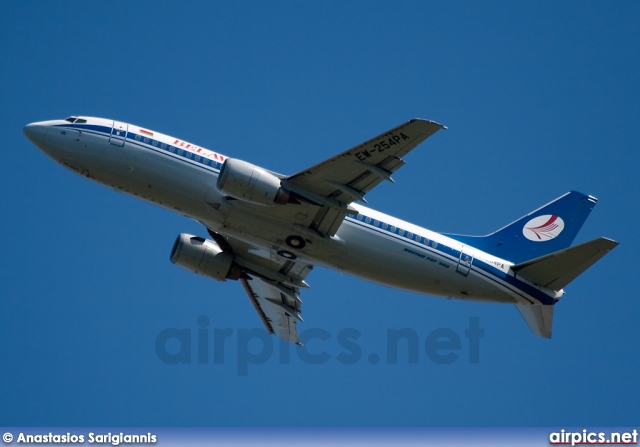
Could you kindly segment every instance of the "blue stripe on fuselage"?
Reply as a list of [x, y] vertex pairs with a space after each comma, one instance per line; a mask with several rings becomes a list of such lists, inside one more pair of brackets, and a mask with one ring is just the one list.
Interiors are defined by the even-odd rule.
[[[476, 274], [480, 275], [498, 285], [507, 289], [533, 304], [531, 297], [543, 304], [553, 304], [556, 300], [533, 286], [529, 285], [481, 260], [475, 258], [471, 268]], [[383, 229], [372, 223], [366, 223], [365, 219], [369, 216], [362, 216], [365, 218], [361, 221], [348, 215], [345, 221], [377, 233], [390, 239], [415, 247], [439, 257], [449, 262], [458, 263], [461, 252], [438, 242], [436, 248], [428, 244], [428, 238], [420, 236], [420, 242], [416, 241], [405, 236], [400, 236], [395, 232], [401, 230], [397, 228], [393, 231]], [[377, 220], [381, 226], [386, 223]], [[374, 222], [373, 217], [370, 222]], [[405, 235], [408, 232], [404, 230]]]
[[[169, 157], [195, 167], [211, 172], [218, 173], [223, 163], [177, 146], [165, 143], [167, 148], [163, 149], [159, 146], [153, 146], [151, 142], [157, 141], [159, 145], [164, 143], [145, 135], [127, 131], [125, 142]], [[111, 138], [112, 127], [88, 124], [62, 124], [55, 127], [65, 128], [73, 130], [81, 130], [86, 133], [103, 137]], [[211, 161], [211, 165], [198, 161], [192, 159], [193, 156], [199, 156], [207, 162]], [[183, 156], [169, 150], [169, 148], [174, 148], [183, 151]], [[149, 139], [149, 144], [136, 139], [136, 136]]]

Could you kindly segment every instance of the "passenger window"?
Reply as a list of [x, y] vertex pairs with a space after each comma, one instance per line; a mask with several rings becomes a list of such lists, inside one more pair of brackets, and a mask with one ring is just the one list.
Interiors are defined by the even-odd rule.
[[154, 140], [153, 139], [152, 144], [153, 146], [157, 147], [158, 143], [158, 141]]
[[415, 240], [419, 242], [421, 238], [420, 236], [416, 234], [415, 236]]
[[390, 226], [390, 231], [393, 233], [395, 233], [396, 228], [394, 227], [396, 226]]
[[407, 234], [407, 238], [412, 239], [413, 235], [412, 233], [408, 232]]
[[371, 223], [371, 219], [370, 217], [367, 217], [366, 216], [365, 221], [367, 224]]
[[149, 142], [149, 138], [145, 137], [144, 139], [144, 143], [148, 143]]
[[374, 219], [373, 221], [373, 225], [377, 227], [378, 225], [378, 221]]
[[135, 138], [137, 141], [140, 141], [141, 139], [140, 135], [136, 135]]
[[382, 229], [385, 230], [387, 230], [388, 226], [386, 223], [383, 223], [382, 225]]
[[400, 229], [398, 229], [398, 233], [400, 236], [404, 236], [404, 230]]
[[167, 146], [166, 143], [162, 143], [161, 145], [161, 149], [166, 149]]
[[183, 154], [183, 150], [182, 149], [178, 149], [178, 155], [182, 155]]

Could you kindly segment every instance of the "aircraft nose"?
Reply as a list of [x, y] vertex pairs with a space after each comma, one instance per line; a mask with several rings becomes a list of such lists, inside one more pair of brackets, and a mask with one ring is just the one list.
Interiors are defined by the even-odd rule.
[[40, 144], [44, 143], [46, 139], [47, 127], [39, 123], [31, 123], [26, 125], [23, 129], [24, 133], [29, 140], [37, 146], [40, 147]]

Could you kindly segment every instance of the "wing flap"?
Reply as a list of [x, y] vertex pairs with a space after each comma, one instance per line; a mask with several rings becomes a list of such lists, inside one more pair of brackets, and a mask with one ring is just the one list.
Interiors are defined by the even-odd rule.
[[300, 313], [300, 305], [299, 300], [296, 300], [284, 294], [277, 288], [257, 277], [250, 276], [250, 279], [241, 279], [242, 284], [259, 316], [268, 332], [272, 333], [285, 340], [300, 345], [297, 329], [297, 319], [301, 320]]

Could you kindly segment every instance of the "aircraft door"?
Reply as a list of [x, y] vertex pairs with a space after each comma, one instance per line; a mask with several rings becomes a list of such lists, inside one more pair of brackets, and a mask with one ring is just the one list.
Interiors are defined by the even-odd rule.
[[473, 260], [473, 255], [465, 251], [464, 245], [461, 250], [459, 260], [456, 269], [456, 271], [464, 276], [468, 276]]
[[109, 140], [110, 144], [121, 147], [124, 145], [127, 135], [128, 128], [128, 124], [122, 122], [114, 121], [113, 126]]

